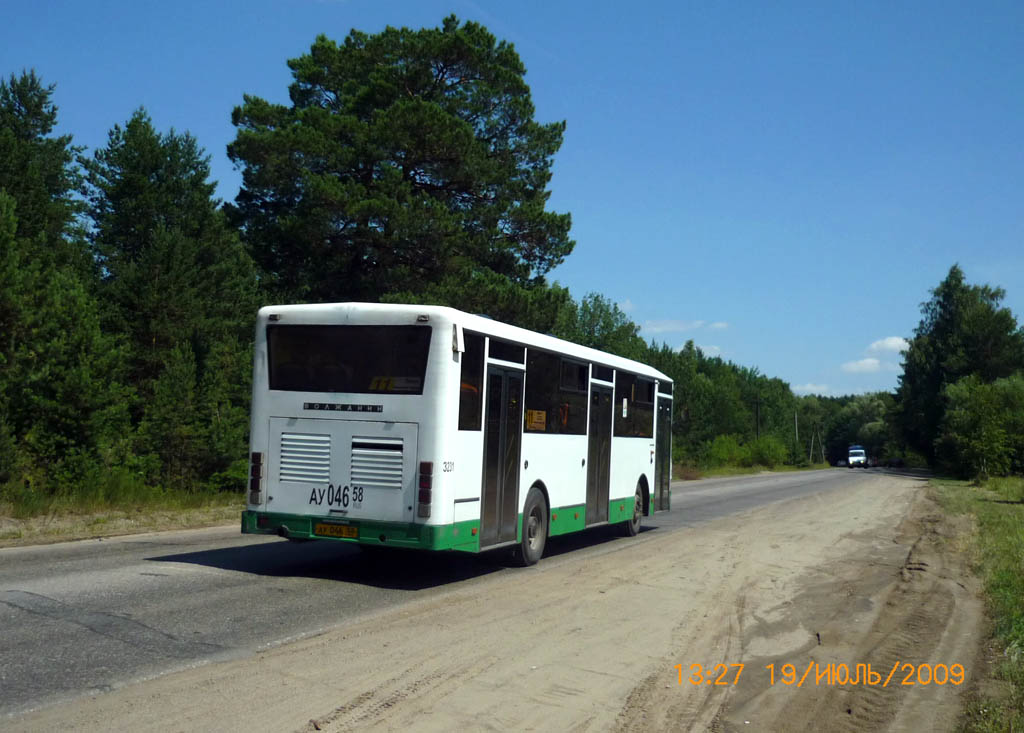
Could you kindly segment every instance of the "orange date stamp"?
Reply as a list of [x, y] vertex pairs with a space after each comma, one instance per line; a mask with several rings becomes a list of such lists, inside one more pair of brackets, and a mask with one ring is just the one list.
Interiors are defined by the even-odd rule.
[[[789, 663], [779, 665], [771, 664], [765, 666], [769, 687], [777, 684], [799, 687], [806, 685], [849, 686], [902, 686], [906, 687], [925, 686], [963, 685], [967, 672], [962, 664], [915, 664], [898, 660], [891, 668], [873, 669], [870, 663], [862, 663], [851, 665], [840, 663], [821, 664], [812, 660], [805, 668]], [[684, 665], [680, 664], [674, 666], [678, 676], [678, 684], [683, 685], [685, 680], [692, 686], [726, 686], [738, 684], [745, 665], [741, 663], [722, 663], [706, 666], [694, 663], [685, 670], [689, 673], [684, 676]]]

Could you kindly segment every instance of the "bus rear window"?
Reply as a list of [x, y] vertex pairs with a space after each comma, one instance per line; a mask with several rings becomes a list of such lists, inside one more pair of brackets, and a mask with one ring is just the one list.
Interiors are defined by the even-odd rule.
[[354, 393], [422, 394], [431, 334], [430, 326], [275, 325], [269, 325], [267, 329], [269, 384], [271, 390], [314, 392]]

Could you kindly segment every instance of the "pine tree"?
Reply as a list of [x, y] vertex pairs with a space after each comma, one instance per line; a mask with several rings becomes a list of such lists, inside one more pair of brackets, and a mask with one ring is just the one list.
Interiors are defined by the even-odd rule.
[[26, 71], [19, 76], [11, 75], [8, 80], [0, 80], [0, 187], [17, 202], [17, 223], [14, 235], [22, 244], [31, 242], [36, 248], [34, 256], [82, 262], [81, 252], [76, 251], [65, 239], [81, 207], [75, 197], [83, 181], [76, 161], [81, 148], [73, 146], [71, 135], [53, 137], [52, 132], [56, 124], [58, 110], [52, 99], [55, 86], [44, 86], [34, 71]]
[[[353, 30], [340, 45], [320, 35], [307, 54], [288, 62], [293, 74], [290, 107], [247, 96], [232, 118], [239, 131], [228, 155], [243, 169], [243, 186], [231, 211], [277, 298], [308, 300], [376, 300], [398, 292], [418, 293], [443, 281], [441, 300], [472, 301], [458, 285], [477, 279], [491, 285], [494, 275], [529, 289], [572, 250], [569, 215], [546, 211], [552, 158], [561, 144], [565, 123], [537, 124], [522, 62], [511, 44], [499, 41], [481, 25], [448, 17], [438, 29], [387, 28], [374, 36]], [[494, 289], [498, 298], [511, 294], [504, 288]]]
[[139, 429], [140, 443], [144, 451], [160, 457], [159, 475], [154, 478], [167, 488], [185, 490], [193, 488], [199, 475], [201, 445], [200, 417], [197, 403], [196, 358], [186, 341], [172, 347], [165, 355], [166, 361], [164, 368], [152, 385], [152, 396]]
[[[189, 133], [159, 133], [144, 110], [137, 110], [124, 126], [113, 127], [106, 146], [96, 152], [87, 167], [90, 211], [93, 221], [92, 248], [103, 270], [104, 323], [108, 329], [125, 334], [129, 349], [129, 375], [138, 396], [132, 407], [133, 420], [140, 426], [140, 451], [160, 456], [160, 480], [177, 487], [190, 487], [244, 455], [249, 395], [247, 390], [220, 391], [212, 401], [221, 407], [216, 414], [204, 409], [201, 385], [210, 382], [209, 372], [222, 371], [226, 347], [247, 355], [256, 307], [256, 278], [253, 263], [228, 225], [214, 196], [215, 184], [209, 180], [209, 159]], [[247, 385], [247, 369], [238, 369], [236, 359], [226, 377]], [[175, 391], [181, 399], [182, 420], [172, 418]], [[208, 441], [215, 422], [220, 440]]]
[[904, 441], [931, 461], [936, 457], [935, 444], [947, 405], [947, 388], [963, 378], [974, 375], [984, 384], [1005, 377], [1024, 368], [1024, 333], [1010, 310], [1000, 305], [1006, 293], [999, 287], [969, 285], [960, 267], [954, 264], [945, 278], [932, 292], [932, 298], [921, 305], [922, 317], [904, 357], [903, 371], [897, 391], [894, 417]]
[[75, 193], [80, 177], [70, 136], [50, 137], [58, 113], [51, 99], [54, 87], [44, 87], [32, 72], [0, 82], [0, 441], [10, 448], [0, 469], [7, 479], [45, 493], [74, 487], [76, 481], [98, 465], [110, 465], [123, 461], [122, 438], [127, 429], [123, 408], [126, 391], [121, 380], [122, 353], [116, 340], [101, 332], [88, 255], [77, 233]]

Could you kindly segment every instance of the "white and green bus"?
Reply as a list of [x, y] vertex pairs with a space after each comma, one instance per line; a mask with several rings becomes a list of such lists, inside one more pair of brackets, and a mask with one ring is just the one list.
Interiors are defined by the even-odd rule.
[[666, 375], [644, 364], [450, 308], [412, 305], [342, 303], [272, 306], [259, 310], [255, 342], [248, 505], [242, 516], [242, 533], [277, 534], [293, 540], [332, 539], [374, 546], [477, 552], [510, 546], [524, 565], [540, 559], [547, 537], [619, 522], [631, 536], [638, 532], [642, 516], [670, 506], [672, 382]]

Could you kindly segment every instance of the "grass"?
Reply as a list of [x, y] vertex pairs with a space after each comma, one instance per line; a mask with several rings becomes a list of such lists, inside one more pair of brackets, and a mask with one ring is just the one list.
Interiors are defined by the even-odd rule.
[[989, 479], [982, 487], [959, 481], [932, 479], [939, 501], [948, 512], [973, 515], [977, 528], [972, 554], [975, 570], [984, 583], [986, 607], [993, 626], [989, 646], [994, 652], [991, 666], [995, 684], [981, 684], [969, 700], [966, 709], [963, 729], [969, 731], [1024, 731], [1024, 478]]
[[166, 490], [112, 480], [99, 489], [84, 487], [50, 496], [22, 487], [16, 490], [9, 486], [0, 495], [0, 546], [36, 544], [172, 529], [196, 528], [237, 522], [245, 503], [241, 493], [206, 491], [187, 492]]
[[831, 466], [826, 463], [819, 463], [799, 466], [787, 465], [778, 465], [771, 467], [761, 465], [747, 466], [740, 466], [730, 465], [714, 467], [700, 467], [689, 464], [676, 464], [673, 471], [673, 479], [694, 480], [705, 478], [724, 477], [756, 474], [763, 471], [786, 472], [827, 469]]

